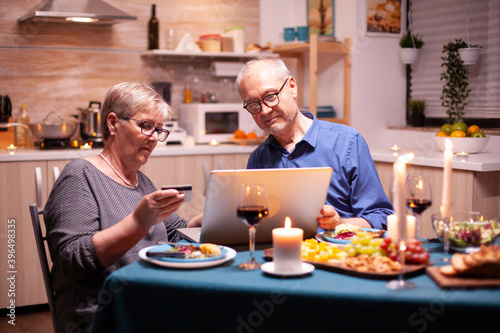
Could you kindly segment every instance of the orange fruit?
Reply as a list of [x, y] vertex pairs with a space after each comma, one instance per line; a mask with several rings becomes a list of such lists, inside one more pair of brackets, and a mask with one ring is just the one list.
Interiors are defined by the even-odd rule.
[[444, 137], [448, 136], [445, 132], [441, 131], [440, 131], [435, 135], [440, 137]]
[[480, 131], [480, 128], [476, 125], [471, 125], [470, 127], [469, 125], [467, 132], [469, 136], [472, 134]]
[[239, 129], [234, 132], [234, 138], [239, 139], [246, 139], [247, 137], [247, 136], [243, 130], [242, 130]]
[[249, 132], [246, 137], [248, 139], [258, 139], [258, 135], [257, 137], [256, 133], [253, 132]]
[[452, 137], [466, 137], [466, 133], [460, 130], [455, 130], [457, 131], [453, 131], [450, 135]]

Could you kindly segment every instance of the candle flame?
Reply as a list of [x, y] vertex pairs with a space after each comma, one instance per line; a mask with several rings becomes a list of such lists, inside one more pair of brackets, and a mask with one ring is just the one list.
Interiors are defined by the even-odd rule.
[[445, 147], [446, 151], [451, 151], [453, 148], [453, 144], [452, 144], [451, 140], [447, 139], [445, 141]]
[[413, 153], [408, 153], [399, 157], [398, 157], [397, 161], [398, 163], [402, 163], [406, 164], [407, 163], [411, 160], [413, 159], [414, 155]]
[[422, 179], [419, 179], [418, 186], [417, 184], [417, 189], [422, 190], [423, 188], [423, 183]]
[[289, 228], [287, 229], [291, 228], [291, 219], [288, 217], [286, 217], [285, 222], [285, 228]]

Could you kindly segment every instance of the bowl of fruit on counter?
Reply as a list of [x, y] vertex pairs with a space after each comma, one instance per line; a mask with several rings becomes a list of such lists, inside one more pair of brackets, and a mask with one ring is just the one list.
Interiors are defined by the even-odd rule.
[[485, 135], [477, 125], [466, 126], [468, 125], [463, 122], [455, 122], [457, 123], [443, 125], [438, 133], [434, 136], [434, 140], [441, 151], [445, 151], [445, 140], [448, 139], [452, 142], [453, 146], [452, 151], [455, 153], [478, 153], [484, 150], [487, 145], [490, 138], [485, 136]]
[[[483, 244], [485, 246], [494, 244], [500, 234], [500, 224], [497, 218], [487, 218], [478, 212], [452, 212], [449, 219], [448, 233], [449, 245], [451, 249], [460, 252], [470, 253], [478, 251]], [[432, 215], [432, 225], [437, 236], [442, 242], [445, 235], [446, 226], [445, 222], [441, 217], [441, 213]]]

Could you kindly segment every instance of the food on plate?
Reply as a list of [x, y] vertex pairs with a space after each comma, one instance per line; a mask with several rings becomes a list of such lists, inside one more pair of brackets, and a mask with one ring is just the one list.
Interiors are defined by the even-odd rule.
[[344, 223], [336, 226], [334, 231], [329, 231], [325, 232], [325, 236], [335, 239], [344, 240], [348, 240], [361, 233], [363, 233], [363, 235], [367, 235], [371, 238], [379, 238], [384, 236], [386, 230], [379, 230], [375, 231], [363, 230], [358, 226], [349, 224], [344, 224]]
[[220, 247], [214, 244], [207, 243], [203, 243], [198, 246], [194, 246], [193, 244], [184, 244], [172, 245], [172, 247], [164, 252], [184, 253], [186, 259], [203, 259], [209, 257], [214, 257], [220, 255], [221, 253]]
[[204, 243], [200, 245], [200, 251], [204, 254], [212, 255], [212, 256], [221, 254], [221, 250], [220, 247], [214, 244], [208, 243]]
[[362, 254], [355, 257], [350, 257], [345, 260], [345, 264], [349, 267], [361, 272], [387, 273], [397, 272], [402, 268], [398, 261], [394, 261], [387, 257], [383, 256], [371, 256], [366, 254]]
[[469, 254], [455, 253], [451, 259], [451, 265], [443, 266], [439, 269], [443, 275], [452, 277], [456, 276], [467, 277], [500, 278], [500, 246], [496, 245], [491, 245], [489, 246], [481, 246], [480, 250], [477, 252]]
[[318, 262], [337, 262], [345, 260], [349, 255], [343, 250], [336, 245], [329, 244], [324, 242], [319, 242], [314, 239], [308, 239], [302, 242], [302, 256], [303, 260], [307, 261]]
[[[345, 223], [341, 223], [335, 227], [335, 233], [338, 237], [339, 236], [343, 234], [348, 233], [350, 232], [355, 234], [362, 229], [358, 226]], [[350, 236], [351, 237], [355, 235]]]

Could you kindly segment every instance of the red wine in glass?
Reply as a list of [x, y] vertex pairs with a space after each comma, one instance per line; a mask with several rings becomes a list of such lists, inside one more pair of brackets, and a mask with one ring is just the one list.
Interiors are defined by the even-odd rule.
[[267, 217], [269, 213], [268, 209], [267, 194], [266, 196], [265, 186], [260, 184], [242, 184], [239, 192], [236, 211], [237, 215], [249, 228], [249, 249], [250, 257], [249, 261], [239, 265], [240, 268], [246, 270], [260, 269], [261, 264], [256, 261], [255, 256], [255, 242], [256, 228], [261, 220]]
[[249, 225], [255, 225], [259, 223], [263, 218], [267, 217], [268, 213], [268, 211], [267, 207], [263, 206], [242, 206], [237, 208], [237, 216], [243, 221]]
[[416, 220], [415, 231], [415, 237], [419, 238], [420, 220], [421, 214], [432, 205], [432, 194], [430, 180], [428, 177], [422, 176], [408, 176], [406, 182], [405, 188], [406, 194], [406, 201], [408, 209], [412, 211], [415, 216]]
[[417, 199], [413, 198], [411, 199], [407, 199], [407, 207], [411, 210], [416, 214], [421, 214], [432, 205], [432, 200], [422, 199]]

